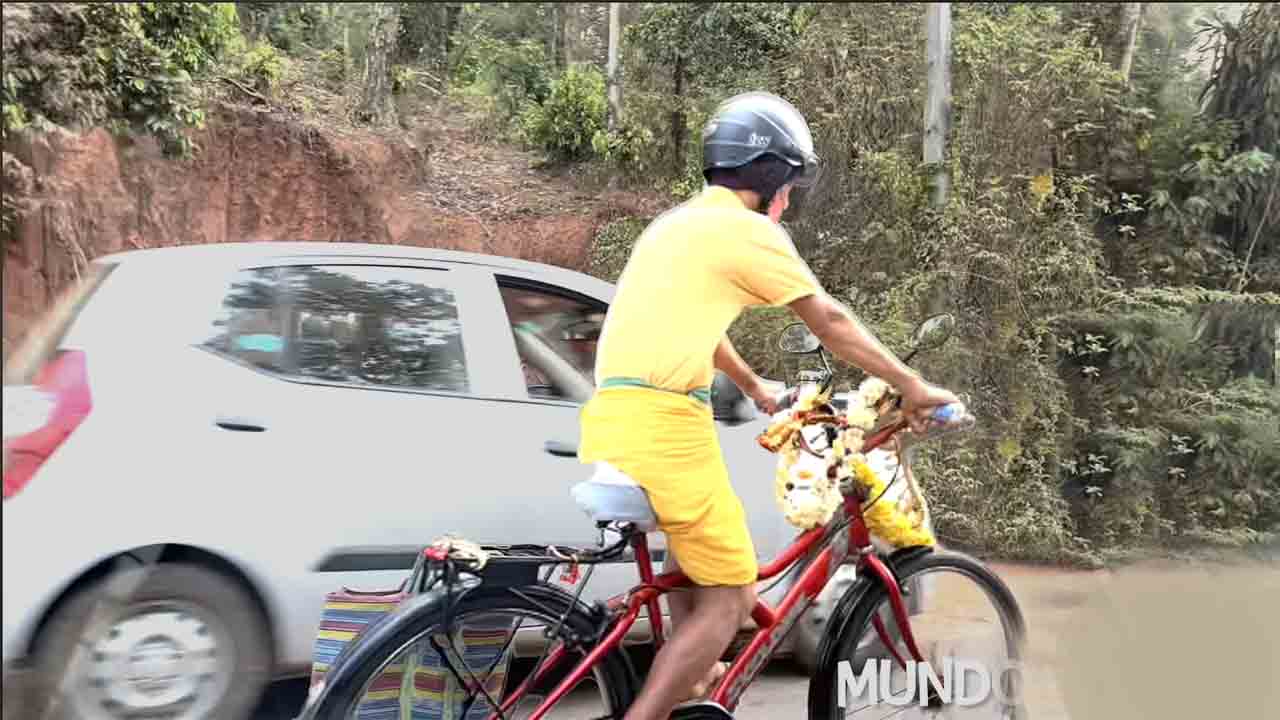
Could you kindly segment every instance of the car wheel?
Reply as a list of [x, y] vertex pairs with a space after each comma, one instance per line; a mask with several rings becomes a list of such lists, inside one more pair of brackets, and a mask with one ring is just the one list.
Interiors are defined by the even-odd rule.
[[266, 621], [247, 591], [235, 580], [213, 570], [187, 564], [157, 564], [119, 572], [80, 591], [57, 611], [36, 643], [35, 660], [37, 691], [31, 695], [50, 704], [32, 716], [61, 720], [121, 720], [142, 717], [170, 720], [241, 720], [249, 717], [270, 679], [272, 656]]
[[[812, 607], [797, 623], [792, 632], [791, 654], [793, 659], [805, 673], [810, 675], [816, 670], [818, 651], [826, 631], [827, 623], [841, 598], [856, 579], [856, 573], [853, 566], [843, 566], [822, 591]], [[910, 616], [922, 612], [925, 606], [924, 601], [927, 589], [918, 578], [908, 584], [908, 593], [903, 599]], [[890, 634], [896, 638], [897, 633], [896, 626], [891, 626]]]

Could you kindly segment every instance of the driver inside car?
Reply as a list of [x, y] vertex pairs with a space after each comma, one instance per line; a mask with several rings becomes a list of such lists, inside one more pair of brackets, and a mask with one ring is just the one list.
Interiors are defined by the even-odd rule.
[[617, 285], [614, 301], [606, 314], [597, 349], [595, 394], [582, 409], [580, 459], [626, 475], [644, 490], [668, 542], [667, 570], [682, 570], [694, 583], [693, 591], [668, 595], [674, 633], [657, 655], [642, 690], [625, 715], [626, 720], [661, 720], [705, 711], [710, 702], [676, 706], [704, 695], [727, 669], [719, 660], [756, 601], [757, 560], [742, 504], [729, 481], [709, 403], [715, 369], [720, 369], [764, 412], [778, 410], [771, 388], [743, 362], [725, 333], [744, 308], [762, 305], [790, 307], [834, 355], [893, 385], [902, 395], [904, 412], [916, 432], [925, 429], [931, 409], [958, 400], [953, 394], [928, 383], [885, 348], [852, 314], [824, 292], [779, 223], [793, 187], [813, 186], [820, 169], [807, 122], [791, 104], [774, 94], [755, 92], [735, 96], [722, 104], [703, 130], [704, 192], [653, 220], [637, 241]]

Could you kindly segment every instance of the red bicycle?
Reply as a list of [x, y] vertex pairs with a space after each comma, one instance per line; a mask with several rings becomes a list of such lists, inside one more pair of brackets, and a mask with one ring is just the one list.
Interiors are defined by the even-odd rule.
[[[655, 650], [665, 641], [660, 597], [692, 585], [681, 573], [655, 574], [646, 533], [633, 523], [602, 521], [599, 528], [620, 535], [614, 543], [593, 549], [504, 546], [427, 548], [414, 598], [353, 641], [336, 660], [299, 720], [340, 720], [403, 716], [439, 703], [447, 685], [455, 691], [453, 719], [623, 718], [640, 683], [624, 642], [644, 612]], [[999, 577], [969, 555], [926, 546], [877, 551], [863, 514], [875, 501], [858, 482], [840, 481], [841, 503], [827, 524], [801, 533], [781, 555], [760, 569], [759, 581], [796, 578], [777, 608], [760, 599], [751, 614], [756, 629], [707, 700], [680, 707], [672, 718], [730, 718], [745, 693], [842, 564], [854, 564], [857, 574], [828, 619], [809, 687], [806, 712], [811, 719], [934, 717], [951, 705], [984, 703], [983, 717], [1018, 718], [1022, 714], [1020, 674], [1004, 672], [1020, 663], [1026, 626], [1015, 598]], [[607, 602], [588, 605], [578, 598], [595, 565], [630, 556], [637, 566], [641, 584]], [[987, 678], [987, 692], [962, 692], [963, 678], [948, 671], [946, 653], [968, 660], [970, 670], [997, 671], [998, 679]], [[905, 420], [891, 412], [865, 440], [863, 453], [882, 446], [908, 427]], [[576, 594], [548, 581], [551, 572], [564, 565], [587, 568]], [[805, 413], [805, 424], [825, 428], [832, 438], [843, 421], [828, 405], [825, 412]], [[789, 327], [791, 352], [822, 350], [801, 325]], [[973, 423], [962, 406], [950, 406], [938, 416], [964, 426]], [[974, 606], [988, 604], [995, 618], [976, 616]], [[537, 658], [520, 673], [512, 658]], [[829, 390], [832, 375], [828, 371], [814, 382]], [[783, 396], [794, 402], [799, 386]], [[938, 597], [937, 608], [923, 601]]]

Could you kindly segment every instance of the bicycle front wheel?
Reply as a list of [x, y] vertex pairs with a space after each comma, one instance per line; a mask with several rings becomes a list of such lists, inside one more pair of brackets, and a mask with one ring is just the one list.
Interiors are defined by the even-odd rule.
[[901, 588], [927, 588], [922, 601], [912, 608], [909, 626], [925, 663], [906, 662], [913, 658], [896, 625], [888, 591], [877, 582], [862, 596], [842, 627], [829, 626], [831, 647], [809, 683], [810, 720], [849, 718], [857, 720], [965, 720], [1015, 720], [1023, 716], [1021, 670], [1025, 639], [1025, 621], [1013, 595], [1001, 579], [976, 560], [960, 553], [937, 550], [904, 563], [894, 571]]
[[[476, 588], [447, 609], [440, 603], [388, 619], [385, 625], [357, 640], [325, 677], [325, 689], [303, 716], [311, 720], [360, 720], [377, 717], [449, 717], [461, 720], [484, 720], [503, 707], [500, 717], [510, 720], [526, 719], [591, 648], [578, 644], [595, 633], [599, 623], [567, 594], [548, 585]], [[602, 657], [588, 676], [544, 717], [560, 720], [587, 720], [621, 717], [634, 698], [635, 674], [623, 650], [615, 649]], [[547, 661], [567, 638], [571, 647], [553, 667]]]

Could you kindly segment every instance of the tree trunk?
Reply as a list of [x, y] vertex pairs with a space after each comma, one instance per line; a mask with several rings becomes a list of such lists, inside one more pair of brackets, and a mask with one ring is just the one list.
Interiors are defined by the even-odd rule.
[[593, 63], [603, 74], [607, 75], [608, 69], [608, 56], [610, 25], [613, 12], [612, 6], [617, 3], [594, 3], [593, 12], [594, 17], [590, 24], [592, 29], [591, 34], [593, 42]]
[[445, 14], [445, 25], [443, 33], [444, 61], [441, 67], [447, 67], [454, 47], [453, 40], [453, 36], [456, 29], [463, 9], [460, 3], [450, 3], [446, 5]]
[[683, 55], [678, 55], [673, 68], [674, 89], [673, 87], [674, 106], [670, 116], [672, 136], [674, 168], [678, 176], [683, 175], [685, 168], [685, 151], [686, 119], [683, 107], [684, 100], [685, 60]]
[[1115, 46], [1119, 51], [1116, 63], [1116, 67], [1121, 74], [1124, 82], [1128, 84], [1136, 51], [1143, 6], [1143, 3], [1123, 3], [1115, 39]]
[[394, 3], [373, 3], [374, 20], [366, 50], [361, 100], [355, 115], [358, 121], [377, 126], [392, 125], [396, 119], [396, 109], [392, 95], [389, 60], [395, 54], [398, 26], [398, 5]]
[[950, 62], [951, 14], [950, 3], [929, 3], [926, 10], [927, 62], [927, 96], [924, 113], [923, 160], [928, 165], [934, 166], [931, 178], [931, 203], [936, 209], [946, 205], [949, 187], [949, 180], [945, 162], [945, 147], [950, 117]]
[[344, 81], [350, 77], [351, 65], [350, 32], [350, 21], [348, 20], [343, 22], [342, 49], [343, 75]]
[[554, 68], [558, 71], [564, 69], [566, 62], [566, 30], [568, 3], [552, 2], [551, 52]]
[[609, 109], [608, 116], [608, 130], [615, 130], [621, 118], [620, 89], [618, 83], [618, 71], [621, 34], [620, 11], [620, 3], [614, 2], [609, 4], [609, 24], [608, 47], [607, 76]]

